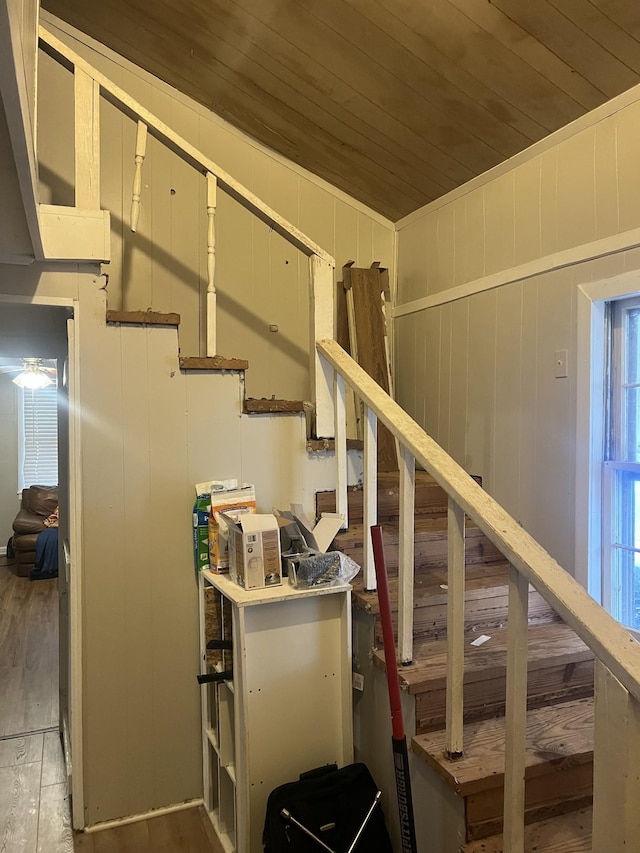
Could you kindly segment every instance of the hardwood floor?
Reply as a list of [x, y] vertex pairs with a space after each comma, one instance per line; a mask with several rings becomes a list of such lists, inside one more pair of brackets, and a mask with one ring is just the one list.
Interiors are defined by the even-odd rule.
[[223, 849], [215, 838], [213, 830], [203, 808], [200, 807], [160, 816], [143, 821], [101, 831], [76, 835], [74, 850], [78, 853], [223, 853]]
[[56, 579], [33, 582], [16, 576], [4, 557], [0, 557], [0, 853], [174, 853], [223, 853], [202, 807], [160, 816], [148, 820], [91, 833], [74, 833], [71, 828], [70, 811], [63, 754], [58, 729], [58, 596]]
[[56, 728], [58, 724], [58, 608], [57, 579], [34, 581], [16, 576], [10, 567], [6, 566], [6, 557], [0, 559], [0, 685], [0, 738]]
[[58, 596], [56, 579], [33, 582], [17, 576], [2, 556], [0, 565], [0, 853], [21, 850], [25, 853], [65, 853], [74, 849], [70, 823], [65, 770], [58, 728]]

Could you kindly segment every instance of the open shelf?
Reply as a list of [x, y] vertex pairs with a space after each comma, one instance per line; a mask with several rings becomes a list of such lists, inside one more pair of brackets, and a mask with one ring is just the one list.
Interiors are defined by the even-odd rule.
[[[209, 790], [208, 812], [217, 835], [226, 853], [253, 853], [260, 849], [268, 794], [278, 785], [297, 779], [300, 773], [327, 763], [349, 764], [352, 760], [351, 614], [349, 586], [299, 591], [285, 585], [276, 589], [246, 591], [224, 576], [205, 571], [200, 573], [202, 667], [204, 672], [233, 670], [233, 679], [204, 685], [202, 695], [205, 794]], [[233, 651], [205, 650], [210, 639], [233, 639]]]

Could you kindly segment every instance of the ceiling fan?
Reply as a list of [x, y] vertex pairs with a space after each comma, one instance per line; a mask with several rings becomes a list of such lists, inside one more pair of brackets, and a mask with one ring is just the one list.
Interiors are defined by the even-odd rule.
[[33, 390], [44, 388], [56, 382], [57, 372], [55, 359], [31, 358], [21, 358], [17, 364], [16, 359], [0, 358], [0, 374], [17, 373], [12, 381], [20, 387]]

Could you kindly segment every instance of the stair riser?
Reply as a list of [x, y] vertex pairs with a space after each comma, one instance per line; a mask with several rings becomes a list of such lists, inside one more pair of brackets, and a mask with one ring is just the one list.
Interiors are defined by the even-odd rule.
[[[419, 471], [415, 482], [414, 503], [416, 515], [428, 514], [435, 515], [446, 515], [448, 504], [448, 498], [446, 492], [434, 482], [420, 478]], [[397, 518], [399, 514], [399, 488], [396, 474], [394, 483], [385, 484], [385, 479], [391, 478], [380, 475], [377, 496], [378, 519], [388, 519]], [[363, 490], [361, 485], [348, 489], [348, 508], [350, 524], [361, 524], [363, 520]], [[330, 491], [316, 493], [316, 511], [318, 518], [322, 512], [335, 512], [335, 491]], [[477, 483], [481, 484], [481, 477], [474, 477]]]
[[[506, 587], [503, 594], [475, 600], [467, 600], [465, 607], [465, 629], [468, 643], [482, 633], [487, 633], [506, 624], [508, 613], [508, 591]], [[428, 605], [414, 608], [414, 639], [444, 639], [447, 634], [447, 602], [445, 596], [434, 596]], [[529, 625], [559, 621], [559, 617], [537, 591], [531, 590], [529, 594]], [[382, 630], [378, 619], [376, 620], [374, 636], [377, 649], [383, 647]], [[395, 635], [397, 640], [397, 609], [392, 614]]]
[[[593, 695], [593, 659], [574, 663], [551, 666], [529, 671], [528, 680], [528, 705], [529, 709]], [[490, 679], [465, 683], [464, 694], [465, 722], [492, 718], [505, 714], [506, 675], [499, 675]], [[415, 706], [416, 724], [416, 733], [426, 732], [444, 728], [446, 723], [446, 694], [444, 686], [417, 693]]]
[[[525, 791], [525, 823], [534, 822], [589, 806], [592, 800], [593, 766], [592, 759], [571, 766], [567, 759], [566, 766], [550, 766], [545, 774], [527, 779]], [[465, 810], [467, 841], [477, 840], [502, 832], [504, 788], [500, 786], [465, 798]]]
[[[434, 567], [446, 567], [448, 558], [446, 537], [436, 536], [432, 533], [416, 533], [415, 539], [414, 566], [415, 573]], [[504, 561], [504, 558], [490, 540], [477, 530], [469, 531], [465, 539], [466, 565], [473, 565]], [[334, 543], [335, 548], [347, 554], [359, 565], [363, 566], [363, 542], [362, 535], [359, 531], [357, 536], [348, 537], [344, 533], [337, 537]], [[385, 536], [384, 548], [387, 571], [391, 575], [398, 575], [398, 543]]]
[[[420, 515], [444, 515], [447, 511], [447, 495], [439, 486], [435, 485], [415, 491], [415, 514]], [[399, 516], [398, 488], [385, 490], [378, 489], [377, 510], [379, 519], [393, 519]], [[359, 488], [348, 492], [348, 511], [350, 524], [363, 524], [363, 490]], [[335, 492], [321, 492], [316, 494], [316, 511], [318, 518], [322, 512], [335, 512]]]

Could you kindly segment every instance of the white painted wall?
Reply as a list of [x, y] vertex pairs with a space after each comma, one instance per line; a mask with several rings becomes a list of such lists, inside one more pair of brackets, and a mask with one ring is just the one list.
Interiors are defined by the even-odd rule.
[[12, 534], [12, 523], [20, 507], [20, 503], [17, 496], [18, 482], [18, 424], [17, 401], [17, 386], [11, 381], [12, 377], [8, 375], [0, 375], [0, 546], [5, 547], [9, 538]]
[[[85, 824], [122, 817], [202, 795], [199, 725], [197, 599], [191, 547], [191, 512], [194, 482], [234, 476], [255, 483], [261, 510], [300, 500], [311, 513], [315, 491], [333, 486], [332, 453], [310, 457], [305, 452], [304, 417], [248, 417], [241, 414], [241, 387], [238, 375], [184, 375], [178, 369], [178, 341], [174, 328], [107, 328], [105, 321], [106, 297], [112, 307], [178, 311], [184, 316], [180, 342], [183, 354], [195, 354], [201, 332], [197, 310], [202, 284], [205, 216], [200, 220], [193, 199], [204, 199], [196, 176], [151, 145], [140, 234], [130, 237], [127, 228], [134, 130], [107, 105], [103, 109], [103, 205], [113, 211], [114, 262], [107, 270], [110, 284], [97, 268], [35, 263], [28, 267], [0, 265], [0, 295], [24, 301], [74, 299], [80, 364], [83, 610], [83, 719]], [[229, 202], [221, 204], [218, 238], [222, 352], [250, 358], [255, 394], [307, 398], [307, 307], [301, 259], [263, 226], [254, 224]], [[298, 168], [270, 154], [197, 106], [111, 55], [73, 44], [121, 83], [234, 174], [343, 261], [353, 258], [360, 264], [392, 264], [394, 235], [390, 225]], [[44, 201], [72, 203], [73, 156], [70, 75], [49, 62], [43, 68], [40, 104]], [[264, 335], [269, 322], [280, 324], [279, 346]]]
[[0, 185], [2, 189], [0, 196], [0, 263], [26, 263], [40, 247], [35, 200], [37, 182], [34, 139], [36, 94], [35, 89], [37, 45], [37, 25], [39, 0], [6, 0], [0, 7]]
[[[395, 369], [398, 400], [468, 472], [483, 475], [484, 485], [569, 571], [574, 571], [574, 531], [576, 434], [576, 369], [577, 289], [581, 284], [640, 268], [640, 253], [635, 249], [511, 283], [522, 271], [520, 266], [574, 247], [576, 259], [589, 252], [578, 247], [640, 227], [640, 90], [634, 89], [487, 174], [398, 222], [398, 313], [409, 312], [395, 319], [396, 360]], [[555, 379], [555, 350], [568, 349], [569, 378]], [[490, 276], [503, 271], [506, 285], [485, 291]]]
[[[203, 306], [206, 287], [206, 180], [153, 140], [149, 141], [144, 169], [140, 224], [135, 236], [129, 230], [136, 125], [103, 100], [101, 112], [102, 206], [112, 212], [112, 260], [109, 269], [108, 304], [115, 309], [173, 311], [181, 313], [180, 345], [184, 355], [204, 354]], [[53, 32], [115, 82], [336, 258], [338, 269], [350, 258], [366, 267], [376, 259], [386, 266], [394, 265], [394, 225], [316, 177], [258, 144], [195, 102], [100, 45], [43, 13], [43, 21]], [[249, 358], [248, 395], [309, 400], [308, 259], [224, 194], [218, 193], [216, 268], [219, 316], [217, 349], [222, 355]], [[41, 56], [40, 166], [44, 203], [73, 204], [73, 114], [70, 74], [48, 57]], [[268, 331], [271, 324], [278, 325], [278, 333]]]
[[241, 384], [238, 374], [209, 375], [180, 373], [175, 328], [106, 327], [103, 279], [92, 269], [0, 266], [0, 295], [13, 294], [25, 299], [73, 299], [80, 356], [81, 455], [84, 610], [83, 626], [85, 819], [88, 824], [142, 812], [202, 795], [198, 672], [197, 585], [193, 566], [191, 518], [195, 482], [232, 477], [255, 483], [259, 508], [265, 511], [299, 500], [312, 513], [315, 490], [332, 487], [332, 455], [309, 458], [305, 452], [305, 425], [303, 416], [251, 418], [241, 413]]

